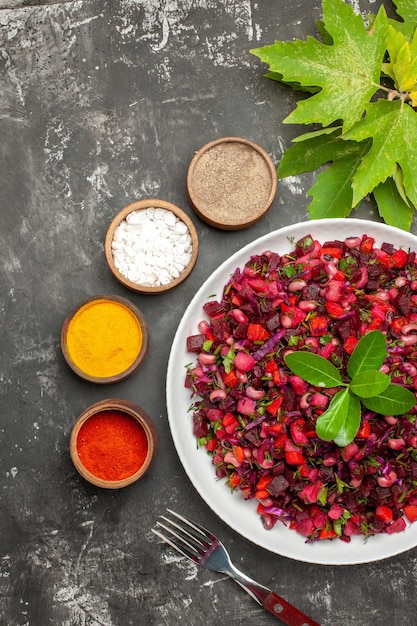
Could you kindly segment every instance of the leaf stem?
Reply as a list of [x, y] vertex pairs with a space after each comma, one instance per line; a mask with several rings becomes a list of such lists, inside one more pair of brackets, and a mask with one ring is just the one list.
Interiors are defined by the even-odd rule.
[[399, 99], [404, 103], [410, 100], [411, 100], [410, 94], [407, 92], [401, 92], [395, 89], [386, 87], [380, 84], [376, 83], [374, 83], [374, 85], [384, 92], [388, 93], [388, 95], [387, 99], [390, 101], [394, 100], [395, 98]]

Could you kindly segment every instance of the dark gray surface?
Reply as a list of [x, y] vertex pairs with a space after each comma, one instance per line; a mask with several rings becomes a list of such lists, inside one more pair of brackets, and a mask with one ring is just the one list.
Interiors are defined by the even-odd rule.
[[[241, 135], [262, 144], [276, 164], [298, 129], [281, 124], [295, 104], [297, 96], [284, 87], [263, 78], [264, 69], [248, 51], [252, 47], [316, 33], [314, 21], [321, 16], [320, 0], [171, 0], [86, 0], [63, 2], [0, 1], [0, 140], [1, 357], [0, 366], [1, 423], [0, 428], [0, 623], [9, 626], [83, 626], [263, 624], [278, 623], [228, 579], [197, 569], [158, 544], [149, 530], [167, 505], [195, 518], [223, 537], [237, 565], [293, 602], [324, 625], [362, 625], [385, 626], [416, 623], [416, 550], [381, 562], [351, 567], [318, 566], [297, 562], [263, 551], [236, 534], [211, 512], [189, 482], [173, 447], [167, 421], [164, 385], [170, 345], [183, 312], [196, 290], [218, 265], [241, 246], [270, 231], [307, 218], [305, 193], [314, 178], [309, 175], [280, 182], [274, 206], [259, 223], [244, 231], [224, 232], [209, 227], [194, 215], [187, 201], [185, 182], [188, 165], [195, 151], [208, 141], [226, 135]], [[103, 248], [105, 233], [114, 215], [128, 203], [147, 197], [159, 197], [179, 205], [194, 219], [200, 239], [200, 256], [191, 277], [173, 291], [160, 296], [140, 296], [127, 291], [114, 280], [106, 265]], [[160, 452], [150, 474], [134, 486], [115, 492], [93, 488], [77, 475], [69, 458], [69, 436], [74, 421], [84, 408], [103, 397], [124, 397], [142, 406], [153, 417], [160, 435]], [[76, 378], [64, 362], [59, 345], [60, 329], [65, 316], [82, 298], [101, 293], [114, 293], [130, 298], [148, 318], [151, 336], [150, 354], [140, 371], [128, 381], [102, 388]], [[352, 3], [358, 10], [375, 12], [380, 2], [362, 0]], [[358, 216], [377, 219], [372, 203], [365, 203]]]

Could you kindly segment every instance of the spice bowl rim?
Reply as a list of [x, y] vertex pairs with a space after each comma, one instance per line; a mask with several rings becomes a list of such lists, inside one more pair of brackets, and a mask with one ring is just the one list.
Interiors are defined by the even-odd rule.
[[[194, 155], [189, 165], [187, 176], [187, 191], [190, 202], [196, 214], [205, 222], [214, 227], [224, 230], [240, 230], [251, 226], [260, 220], [270, 208], [275, 199], [278, 181], [277, 179], [276, 168], [271, 158], [264, 148], [255, 142], [244, 137], [236, 136], [224, 136], [211, 141], [202, 146]], [[263, 159], [269, 170], [271, 186], [269, 196], [262, 209], [253, 214], [251, 218], [234, 223], [226, 220], [216, 219], [199, 202], [195, 195], [193, 179], [195, 175], [195, 169], [199, 160], [202, 156], [213, 148], [220, 144], [237, 143], [243, 144], [251, 148], [259, 154]]]
[[[113, 294], [98, 294], [84, 299], [72, 308], [65, 318], [61, 330], [61, 348], [65, 361], [75, 374], [87, 381], [99, 384], [112, 384], [124, 380], [134, 374], [142, 365], [148, 353], [150, 337], [148, 324], [143, 313], [136, 305], [126, 298]], [[87, 373], [74, 362], [69, 353], [67, 345], [67, 336], [70, 323], [76, 314], [84, 307], [89, 304], [101, 300], [105, 300], [117, 303], [126, 307], [135, 317], [141, 329], [142, 337], [141, 345], [138, 353], [133, 363], [127, 368], [120, 373], [105, 377], [99, 377]]]
[[[138, 293], [145, 294], [156, 294], [163, 293], [172, 289], [178, 285], [186, 279], [193, 269], [197, 261], [199, 245], [197, 230], [191, 218], [178, 206], [168, 201], [155, 198], [149, 198], [136, 201], [128, 205], [115, 215], [110, 224], [107, 231], [104, 245], [106, 261], [114, 277], [122, 284], [129, 289]], [[151, 208], [159, 208], [167, 210], [175, 214], [181, 221], [185, 223], [189, 231], [192, 241], [192, 255], [188, 264], [177, 278], [165, 285], [151, 286], [143, 285], [134, 282], [129, 279], [120, 272], [115, 265], [112, 250], [112, 243], [116, 229], [125, 218], [132, 212], [136, 210], [145, 210]]]
[[[73, 426], [70, 437], [70, 457], [77, 471], [85, 480], [98, 487], [109, 489], [119, 489], [130, 485], [142, 478], [147, 472], [153, 463], [158, 450], [158, 435], [155, 424], [151, 418], [141, 407], [130, 401], [118, 398], [108, 398], [94, 403], [85, 409], [78, 417]], [[83, 464], [79, 456], [77, 448], [77, 440], [81, 428], [86, 421], [95, 415], [99, 413], [112, 410], [121, 412], [130, 416], [137, 420], [146, 435], [147, 441], [147, 453], [144, 461], [138, 470], [130, 476], [120, 480], [107, 480], [96, 476], [87, 469]]]

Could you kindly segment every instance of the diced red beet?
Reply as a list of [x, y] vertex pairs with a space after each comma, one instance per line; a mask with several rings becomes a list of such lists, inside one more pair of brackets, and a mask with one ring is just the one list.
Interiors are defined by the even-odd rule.
[[384, 243], [381, 244], [381, 250], [390, 255], [392, 255], [395, 249], [394, 248], [393, 244], [384, 242]]
[[299, 496], [304, 502], [310, 503], [314, 503], [318, 501], [319, 495], [324, 485], [323, 485], [322, 481], [319, 480], [314, 483], [308, 484], [300, 491]]
[[317, 300], [321, 298], [320, 294], [321, 290], [320, 286], [316, 283], [310, 283], [303, 289], [302, 294], [302, 299], [305, 300], [313, 300], [311, 301]]
[[248, 323], [246, 322], [242, 322], [237, 325], [233, 330], [233, 336], [237, 339], [242, 339], [246, 337], [247, 335]]
[[355, 315], [347, 319], [341, 320], [336, 320], [334, 324], [334, 328], [337, 334], [343, 342], [347, 339], [352, 336], [356, 336], [360, 326], [360, 322], [359, 318]]
[[212, 322], [212, 328], [215, 339], [221, 342], [225, 341], [231, 334], [230, 330], [230, 326], [228, 322], [224, 319], [214, 319]]
[[327, 241], [322, 244], [322, 247], [325, 248], [338, 248], [344, 251], [346, 247], [346, 244], [342, 241], [335, 240], [331, 241]]
[[279, 313], [275, 312], [272, 312], [266, 320], [265, 324], [267, 328], [269, 331], [273, 331], [280, 327], [280, 317]]
[[392, 534], [402, 532], [406, 529], [406, 524], [404, 518], [401, 517], [396, 520], [390, 524], [385, 528], [385, 532], [388, 534]]
[[193, 435], [198, 438], [205, 437], [208, 433], [208, 425], [204, 422], [202, 422], [199, 420], [197, 415], [195, 415], [193, 419]]
[[224, 410], [216, 408], [207, 408], [206, 413], [207, 416], [210, 421], [217, 421], [222, 419], [224, 415]]
[[314, 249], [314, 240], [310, 235], [306, 235], [306, 236], [302, 238], [298, 241], [296, 242], [295, 247], [296, 254], [300, 257], [310, 252]]
[[219, 302], [215, 301], [210, 301], [203, 305], [203, 309], [206, 314], [212, 319], [216, 319], [220, 317], [220, 318], [224, 316], [224, 310]]
[[276, 497], [288, 488], [289, 484], [286, 478], [282, 474], [276, 476], [268, 483], [267, 490], [272, 496]]
[[186, 344], [187, 350], [188, 352], [192, 352], [199, 353], [201, 350], [205, 341], [205, 337], [203, 335], [199, 334], [200, 335], [192, 335], [187, 337]]
[[395, 304], [403, 316], [407, 316], [410, 315], [414, 308], [412, 303], [409, 297], [404, 293], [399, 293], [399, 294], [395, 301]]
[[282, 393], [283, 397], [282, 410], [285, 413], [291, 412], [295, 411], [298, 407], [299, 403], [299, 395], [290, 387], [288, 386], [283, 389]]
[[301, 534], [303, 536], [308, 537], [312, 535], [314, 531], [314, 522], [312, 518], [308, 517], [304, 519], [303, 519], [298, 522], [296, 526], [297, 532]]
[[267, 255], [268, 260], [268, 272], [270, 273], [274, 273], [277, 269], [279, 266], [281, 258], [279, 254], [277, 253], [272, 252]]
[[244, 415], [253, 415], [255, 412], [255, 401], [247, 397], [243, 397], [238, 400], [237, 406], [237, 410], [239, 414], [240, 413]]

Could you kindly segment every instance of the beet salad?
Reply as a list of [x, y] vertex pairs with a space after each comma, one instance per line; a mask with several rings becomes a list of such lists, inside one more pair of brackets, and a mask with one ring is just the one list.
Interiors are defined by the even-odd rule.
[[[185, 385], [191, 391], [193, 431], [199, 445], [211, 455], [215, 476], [247, 500], [256, 499], [259, 516], [266, 530], [280, 522], [312, 541], [337, 538], [348, 543], [353, 535], [371, 536], [376, 534], [400, 532], [417, 519], [417, 430], [416, 426], [417, 360], [417, 261], [415, 252], [396, 248], [388, 242], [377, 247], [373, 238], [366, 235], [321, 243], [308, 235], [297, 242], [290, 242], [288, 254], [280, 255], [271, 250], [252, 256], [243, 267], [235, 270], [220, 296], [204, 304], [198, 332], [187, 339], [187, 350], [195, 355], [194, 362], [187, 367]], [[381, 332], [387, 346], [378, 370], [388, 376], [390, 382], [415, 394], [411, 409], [399, 416], [390, 410], [370, 410], [368, 402], [358, 400], [358, 426], [351, 441], [345, 445], [318, 436], [316, 422], [328, 409], [340, 388], [312, 384], [289, 368], [284, 358], [299, 350], [323, 357], [337, 369], [343, 382], [348, 380], [348, 362], [360, 340], [373, 331]]]

